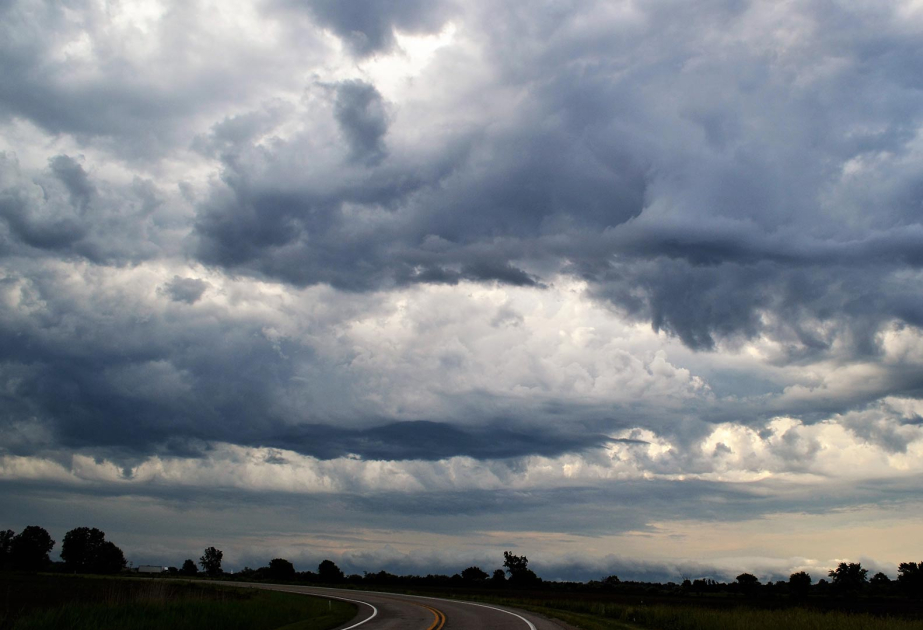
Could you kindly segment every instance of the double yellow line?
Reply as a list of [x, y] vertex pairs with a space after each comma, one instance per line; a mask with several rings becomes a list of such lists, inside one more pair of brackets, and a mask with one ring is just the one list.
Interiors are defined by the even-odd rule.
[[435, 619], [431, 626], [426, 630], [441, 630], [446, 622], [446, 618], [444, 614], [440, 611], [432, 607], [421, 604], [415, 604], [427, 609], [434, 614]]
[[446, 615], [439, 610], [435, 608], [418, 602], [403, 598], [388, 597], [390, 600], [402, 603], [408, 603], [413, 605], [430, 611], [434, 616], [434, 621], [426, 630], [442, 630], [442, 629], [446, 622]]

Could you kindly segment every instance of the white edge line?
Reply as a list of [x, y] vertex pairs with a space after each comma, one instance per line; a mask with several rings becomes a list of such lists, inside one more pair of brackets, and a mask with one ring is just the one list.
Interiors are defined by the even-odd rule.
[[410, 597], [416, 597], [434, 600], [459, 603], [486, 608], [506, 613], [518, 618], [527, 624], [530, 630], [537, 630], [534, 624], [524, 617], [516, 613], [500, 608], [479, 603], [462, 600], [448, 599], [417, 595], [411, 595]]
[[353, 625], [346, 628], [340, 630], [350, 630], [366, 623], [378, 615], [378, 610], [375, 606], [367, 602], [345, 598], [326, 595], [321, 597], [332, 597], [330, 598], [351, 602], [364, 604], [372, 608], [373, 612], [371, 616]]
[[526, 623], [531, 630], [537, 630], [535, 625], [532, 622], [518, 614], [504, 609], [477, 603], [460, 600], [442, 600], [445, 601], [458, 601], [465, 604], [482, 607], [506, 613], [514, 616]]
[[[338, 630], [351, 630], [364, 624], [376, 617], [378, 613], [378, 609], [370, 603], [364, 601], [329, 595], [318, 595], [322, 598], [327, 598], [363, 604], [369, 606], [373, 612], [371, 616], [355, 624]], [[286, 592], [294, 594], [311, 595], [316, 595], [312, 593], [308, 593], [303, 591], [292, 591], [280, 589], [272, 589], [262, 585], [256, 585], [260, 583], [243, 583], [253, 585], [253, 587], [282, 592]], [[535, 630], [534, 625], [531, 630]]]

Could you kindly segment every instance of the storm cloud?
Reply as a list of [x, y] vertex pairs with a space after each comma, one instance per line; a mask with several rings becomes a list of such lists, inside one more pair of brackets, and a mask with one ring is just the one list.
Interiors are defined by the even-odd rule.
[[[498, 61], [499, 82], [484, 84], [462, 72], [453, 79], [474, 89], [517, 90], [517, 107], [504, 123], [469, 126], [449, 112], [416, 101], [395, 112], [393, 136], [421, 127], [427, 135], [401, 138], [386, 160], [381, 141], [387, 128], [374, 87], [358, 82], [339, 86], [333, 113], [346, 138], [346, 158], [375, 168], [370, 172], [317, 162], [308, 136], [293, 137], [269, 150], [244, 147], [226, 167], [223, 185], [200, 211], [198, 252], [203, 261], [259, 272], [301, 285], [319, 282], [363, 290], [409, 282], [456, 282], [459, 278], [520, 283], [562, 270], [588, 280], [592, 292], [621, 312], [676, 335], [692, 348], [711, 349], [722, 340], [767, 335], [817, 351], [832, 344], [816, 327], [853, 336], [857, 352], [874, 350], [874, 336], [892, 320], [919, 325], [921, 305], [909, 297], [920, 265], [919, 180], [911, 165], [918, 150], [919, 94], [903, 69], [917, 63], [914, 50], [897, 31], [887, 64], [876, 64], [881, 30], [898, 30], [891, 10], [804, 9], [776, 14], [715, 3], [708, 12], [670, 12], [656, 4], [632, 19], [609, 18], [620, 30], [608, 36], [591, 30], [575, 16], [563, 16], [564, 25], [541, 12], [519, 15], [521, 29], [554, 43], [545, 48], [510, 51], [508, 33], [487, 27], [479, 41]], [[783, 50], [770, 34], [793, 24], [815, 31], [798, 45]], [[771, 29], [748, 46], [741, 39], [761, 26]], [[721, 28], [731, 34], [717, 43], [707, 38]], [[879, 106], [883, 92], [893, 99], [891, 109]], [[877, 198], [855, 191], [875, 186]], [[656, 52], [638, 55], [640, 41]], [[826, 31], [835, 22], [841, 37]]]
[[[773, 541], [766, 576], [856, 553], [835, 513], [857, 509], [873, 520], [896, 505], [894, 541], [918, 513], [923, 383], [923, 169], [923, 108], [919, 48], [923, 16], [914, 3], [760, 2], [638, 3], [335, 2], [326, 0], [243, 3], [224, 14], [207, 3], [162, 1], [116, 7], [92, 0], [59, 5], [21, 0], [0, 5], [0, 401], [0, 475], [5, 493], [37, 516], [93, 495], [100, 517], [121, 522], [114, 507], [131, 493], [145, 496], [163, 522], [191, 496], [219, 492], [230, 507], [271, 492], [273, 509], [291, 516], [271, 550], [316, 559], [292, 540], [303, 517], [287, 501], [328, 502], [310, 518], [310, 540], [358, 571], [480, 560], [502, 547], [539, 546], [549, 575], [564, 577], [623, 569], [645, 576], [702, 568], [717, 575], [748, 568], [722, 555], [705, 531], [721, 526], [741, 537], [740, 558], [766, 548], [756, 538], [784, 514], [833, 527], [847, 548], [810, 555], [799, 541]], [[372, 515], [386, 520], [388, 535], [359, 527], [335, 544], [322, 537]], [[665, 548], [682, 537], [693, 541], [685, 558], [641, 558]], [[243, 550], [256, 518], [227, 534]], [[131, 548], [148, 558], [153, 532], [135, 537]], [[875, 541], [882, 566], [897, 561], [895, 550]], [[208, 536], [207, 516], [197, 515], [195, 545]], [[405, 531], [449, 555], [428, 555]], [[168, 544], [178, 552], [191, 544], [177, 533]]]
[[390, 50], [396, 46], [395, 30], [413, 33], [437, 30], [451, 10], [451, 3], [443, 1], [429, 2], [422, 0], [399, 1], [389, 0], [382, 2], [365, 1], [351, 4], [346, 4], [332, 0], [277, 0], [277, 4], [293, 13], [305, 13], [316, 19], [319, 24], [330, 29], [343, 41], [353, 54], [362, 57]]

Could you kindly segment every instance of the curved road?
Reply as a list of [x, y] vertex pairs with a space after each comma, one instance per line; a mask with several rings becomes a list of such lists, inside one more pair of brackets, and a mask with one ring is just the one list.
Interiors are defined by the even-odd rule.
[[316, 587], [246, 583], [251, 587], [314, 595], [327, 598], [342, 599], [356, 604], [359, 610], [356, 617], [336, 630], [563, 630], [568, 627], [561, 623], [521, 610], [472, 602], [378, 592]]

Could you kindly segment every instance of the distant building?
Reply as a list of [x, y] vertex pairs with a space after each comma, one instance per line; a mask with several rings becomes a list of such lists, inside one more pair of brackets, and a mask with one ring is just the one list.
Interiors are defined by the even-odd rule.
[[139, 565], [136, 570], [139, 573], [157, 573], [155, 574], [163, 573], [165, 569], [163, 566], [153, 565]]

